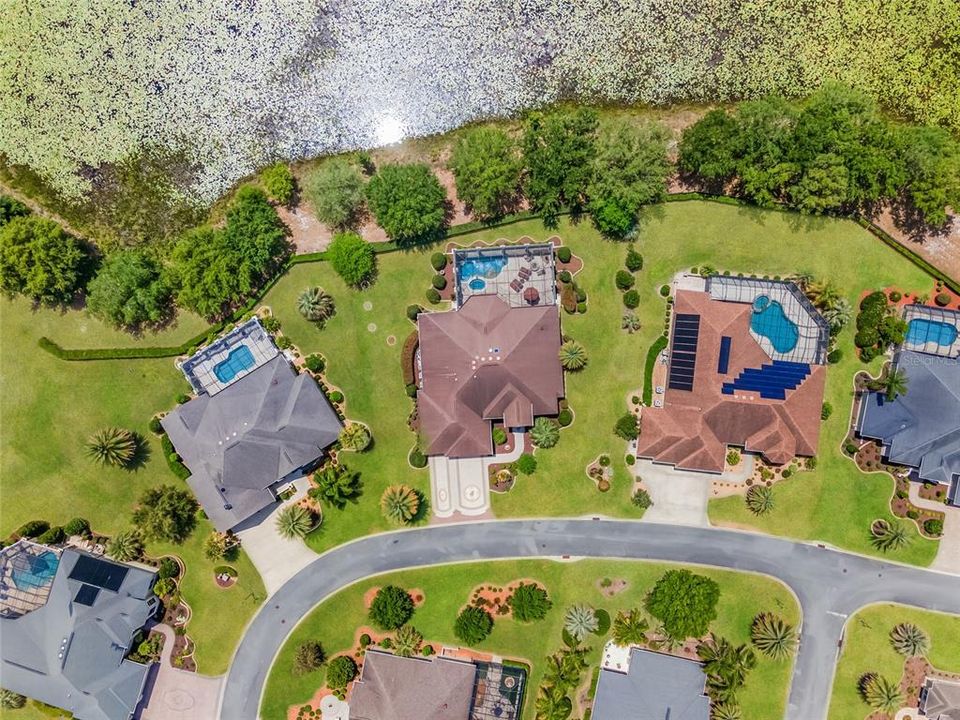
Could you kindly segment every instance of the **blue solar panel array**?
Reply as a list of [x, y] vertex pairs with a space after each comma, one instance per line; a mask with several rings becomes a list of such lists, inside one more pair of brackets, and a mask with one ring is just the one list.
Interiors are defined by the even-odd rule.
[[722, 336], [721, 339], [718, 363], [718, 374], [727, 374], [728, 370], [730, 352], [732, 339], [728, 336]]
[[760, 398], [785, 400], [787, 390], [792, 390], [799, 386], [811, 371], [809, 363], [803, 363], [775, 360], [770, 364], [763, 364], [760, 369], [750, 368], [743, 370], [733, 382], [722, 384], [722, 394], [731, 395], [737, 390], [760, 392]]
[[700, 316], [695, 314], [678, 313], [675, 317], [669, 370], [668, 385], [669, 389], [685, 390], [689, 391], [693, 389], [693, 383], [699, 330]]

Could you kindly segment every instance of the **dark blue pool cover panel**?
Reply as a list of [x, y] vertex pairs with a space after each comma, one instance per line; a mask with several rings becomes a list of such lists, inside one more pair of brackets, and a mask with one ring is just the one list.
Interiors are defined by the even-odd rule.
[[748, 368], [742, 371], [738, 377], [731, 382], [722, 384], [722, 394], [732, 395], [738, 390], [759, 392], [761, 398], [770, 399], [785, 400], [786, 390], [792, 390], [799, 386], [811, 372], [810, 364], [775, 360], [768, 364], [764, 364], [759, 368]]
[[699, 333], [700, 315], [679, 313], [675, 316], [669, 368], [668, 385], [670, 389], [691, 391], [693, 387], [693, 382]]
[[717, 373], [726, 375], [728, 371], [729, 360], [732, 338], [728, 336], [722, 336], [721, 339]]

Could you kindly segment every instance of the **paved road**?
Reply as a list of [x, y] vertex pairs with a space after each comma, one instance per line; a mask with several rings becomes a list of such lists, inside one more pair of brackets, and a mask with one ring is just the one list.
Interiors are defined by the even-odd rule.
[[846, 617], [868, 603], [889, 601], [960, 614], [960, 577], [879, 561], [768, 536], [725, 530], [589, 519], [575, 520], [497, 521], [425, 528], [367, 537], [323, 554], [279, 589], [248, 627], [227, 676], [221, 707], [222, 720], [255, 720], [271, 661], [294, 626], [315, 604], [349, 583], [377, 573], [410, 567], [460, 561], [562, 555], [640, 559], [694, 563], [768, 574], [786, 582], [798, 596], [804, 616], [799, 653], [790, 693], [787, 720], [821, 720], [826, 717], [838, 644]]

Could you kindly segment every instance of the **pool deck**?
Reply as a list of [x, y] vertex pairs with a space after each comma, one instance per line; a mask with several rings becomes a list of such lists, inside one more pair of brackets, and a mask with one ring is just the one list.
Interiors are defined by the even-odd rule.
[[953, 358], [960, 356], [960, 312], [943, 308], [920, 305], [909, 305], [904, 308], [903, 318], [908, 324], [913, 320], [919, 319], [937, 323], [943, 323], [957, 328], [958, 332], [957, 336], [951, 344], [943, 344], [933, 341], [923, 343], [911, 342], [907, 339], [903, 344], [903, 348], [909, 350], [942, 357]]
[[[557, 300], [555, 263], [552, 244], [536, 244], [534, 245], [502, 246], [482, 248], [457, 249], [453, 251], [455, 275], [457, 286], [457, 307], [461, 306], [473, 296], [496, 294], [511, 307], [523, 307], [556, 304]], [[461, 277], [462, 264], [469, 261], [483, 261], [492, 259], [507, 259], [502, 269], [492, 277], [478, 276]], [[473, 288], [469, 284], [479, 277], [485, 282], [482, 288]], [[531, 288], [536, 291], [536, 301], [529, 300]]]
[[[271, 360], [280, 352], [257, 318], [253, 318], [212, 343], [178, 365], [196, 393], [214, 395]], [[227, 360], [231, 352], [241, 346], [246, 346], [250, 351], [254, 360], [253, 364], [246, 368], [240, 370], [228, 380], [223, 381], [218, 378], [216, 372], [217, 365]]]

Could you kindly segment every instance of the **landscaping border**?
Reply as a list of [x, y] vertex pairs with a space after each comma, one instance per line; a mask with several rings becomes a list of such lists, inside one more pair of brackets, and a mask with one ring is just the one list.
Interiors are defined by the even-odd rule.
[[653, 382], [652, 378], [657, 358], [662, 351], [668, 346], [668, 337], [662, 333], [654, 342], [649, 349], [646, 357], [644, 371], [644, 383], [642, 393], [642, 399], [645, 406], [650, 407], [652, 403], [653, 393]]

